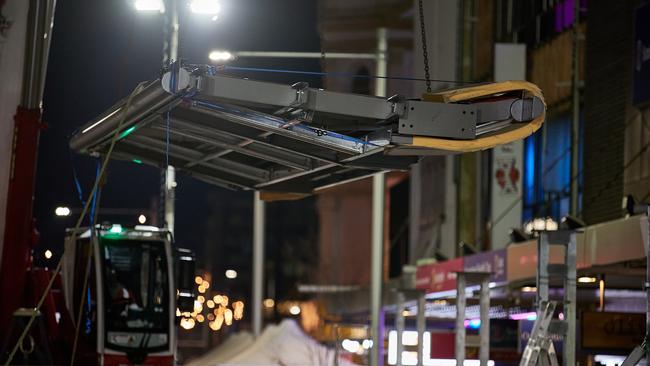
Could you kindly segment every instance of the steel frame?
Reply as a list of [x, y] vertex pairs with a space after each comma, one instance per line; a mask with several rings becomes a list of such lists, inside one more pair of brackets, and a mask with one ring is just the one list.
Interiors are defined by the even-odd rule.
[[466, 297], [465, 290], [468, 284], [480, 284], [480, 290], [479, 303], [480, 305], [480, 320], [481, 322], [479, 332], [480, 343], [479, 354], [480, 366], [487, 366], [489, 361], [490, 327], [489, 309], [490, 305], [490, 292], [489, 285], [491, 273], [487, 272], [456, 272], [457, 277], [456, 306], [455, 335], [455, 357], [457, 365], [463, 365], [465, 360], [466, 333], [465, 326]]
[[500, 99], [469, 104], [439, 103], [411, 100], [398, 96], [389, 98], [333, 92], [308, 87], [306, 83], [285, 85], [239, 78], [215, 73], [210, 67], [191, 65], [180, 66], [177, 62], [158, 80], [149, 83], [132, 98], [130, 110], [124, 115], [126, 100], [121, 101], [81, 128], [72, 138], [70, 144], [77, 151], [102, 154], [106, 150], [117, 127], [124, 118], [114, 156], [127, 160], [136, 160], [159, 166], [172, 165], [180, 171], [211, 183], [230, 188], [311, 193], [325, 187], [389, 170], [406, 170], [419, 159], [419, 150], [411, 156], [385, 154], [388, 150], [406, 143], [415, 135], [460, 139], [470, 139], [507, 128], [521, 121], [528, 121], [543, 112], [543, 103], [537, 98], [504, 97]]

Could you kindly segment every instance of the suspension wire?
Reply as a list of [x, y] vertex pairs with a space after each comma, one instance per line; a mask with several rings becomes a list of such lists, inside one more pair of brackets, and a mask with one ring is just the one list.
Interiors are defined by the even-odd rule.
[[75, 186], [76, 192], [80, 201], [81, 205], [85, 204], [83, 197], [83, 193], [82, 189], [75, 166], [72, 151], [71, 149], [68, 149], [72, 171], [72, 175]]
[[[76, 236], [90, 207], [93, 196], [98, 189], [100, 183], [103, 179], [109, 162], [120, 133], [121, 128], [127, 117], [133, 97], [141, 90], [145, 84], [144, 82], [137, 85], [128, 98], [122, 113], [122, 117], [116, 129], [107, 152], [103, 161], [102, 167], [85, 204], [72, 232], [72, 236]], [[57, 266], [53, 272], [49, 281], [25, 327], [8, 357], [5, 366], [9, 366], [23, 342], [35, 320], [36, 316], [46, 299], [56, 278], [62, 270], [63, 260], [63, 254], [59, 259]], [[71, 365], [74, 365], [74, 351], [71, 356]], [[78, 333], [79, 328], [77, 323], [76, 333]]]
[[[83, 310], [86, 301], [88, 289], [88, 283], [90, 275], [90, 271], [93, 255], [93, 251], [91, 246], [84, 271], [84, 280], [80, 297], [79, 302], [78, 312], [75, 324], [75, 335], [73, 343], [72, 355], [70, 366], [74, 365], [76, 351], [78, 343], [79, 331], [81, 327], [81, 319], [84, 311]], [[101, 193], [103, 184], [102, 180], [98, 189], [94, 191], [90, 214], [90, 244], [94, 240], [96, 232], [95, 227], [99, 211], [97, 207], [97, 204], [101, 197]], [[99, 175], [101, 170], [100, 162], [98, 160], [96, 171], [96, 180], [99, 179]]]
[[[338, 72], [322, 72], [297, 70], [277, 69], [262, 68], [242, 67], [225, 65], [219, 68], [219, 70], [223, 70], [255, 72], [276, 73], [295, 74], [319, 76], [332, 77], [360, 78], [381, 79], [395, 80], [416, 81], [428, 81], [429, 85], [431, 82], [457, 84], [483, 84], [486, 82], [468, 81], [463, 81], [442, 79], [426, 79], [409, 77], [389, 76], [366, 75]], [[431, 91], [429, 86], [428, 93]]]
[[424, 67], [425, 81], [427, 89], [427, 94], [432, 92], [431, 86], [431, 82], [429, 65], [427, 45], [426, 36], [426, 32], [424, 15], [423, 4], [423, 0], [418, 0], [419, 12], [419, 22], [421, 33], [421, 46], [422, 50]]

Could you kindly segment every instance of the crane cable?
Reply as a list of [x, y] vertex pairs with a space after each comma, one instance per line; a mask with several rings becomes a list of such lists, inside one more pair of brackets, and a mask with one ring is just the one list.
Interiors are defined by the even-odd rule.
[[[145, 83], [143, 82], [138, 84], [129, 96], [126, 105], [123, 110], [121, 118], [112, 139], [108, 150], [105, 156], [100, 172], [96, 179], [88, 198], [72, 232], [72, 236], [76, 236], [79, 229], [90, 207], [93, 196], [98, 189], [100, 183], [103, 179], [114, 148], [120, 136], [121, 128], [127, 117], [133, 97], [141, 90]], [[62, 270], [63, 260], [63, 256], [61, 256], [57, 265], [47, 285], [17, 342], [13, 348], [4, 366], [9, 366], [20, 346], [23, 342], [29, 331], [52, 286], [56, 278]], [[78, 336], [79, 324], [76, 324], [75, 337], [75, 345]], [[74, 364], [74, 356], [75, 349], [71, 356], [71, 365]]]
[[426, 32], [424, 15], [423, 4], [423, 0], [418, 0], [419, 10], [419, 21], [421, 33], [421, 45], [423, 57], [424, 69], [425, 80], [427, 93], [432, 93], [428, 54], [426, 36]]

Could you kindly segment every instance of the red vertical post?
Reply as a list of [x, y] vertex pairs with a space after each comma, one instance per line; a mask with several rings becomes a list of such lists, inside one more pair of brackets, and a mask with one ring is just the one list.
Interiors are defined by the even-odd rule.
[[0, 271], [0, 324], [8, 324], [14, 310], [23, 305], [27, 269], [31, 266], [31, 252], [36, 241], [37, 236], [32, 217], [33, 201], [38, 144], [40, 131], [44, 125], [41, 121], [41, 109], [27, 109], [19, 106], [14, 118], [15, 122], [9, 181], [2, 262]]

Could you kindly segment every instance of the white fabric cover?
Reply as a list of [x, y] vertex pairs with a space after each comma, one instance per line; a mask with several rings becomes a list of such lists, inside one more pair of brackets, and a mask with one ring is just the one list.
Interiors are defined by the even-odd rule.
[[[229, 339], [220, 347], [197, 360], [190, 362], [187, 366], [223, 366], [238, 365], [261, 366], [299, 366], [312, 365], [335, 366], [335, 351], [320, 344], [303, 332], [299, 325], [293, 319], [285, 319], [278, 325], [269, 325], [264, 331], [254, 342], [246, 344], [246, 337], [235, 335]], [[343, 366], [352, 364], [343, 360], [339, 360], [339, 365]], [[224, 356], [236, 354], [230, 358]], [[231, 341], [234, 337], [238, 338]]]

